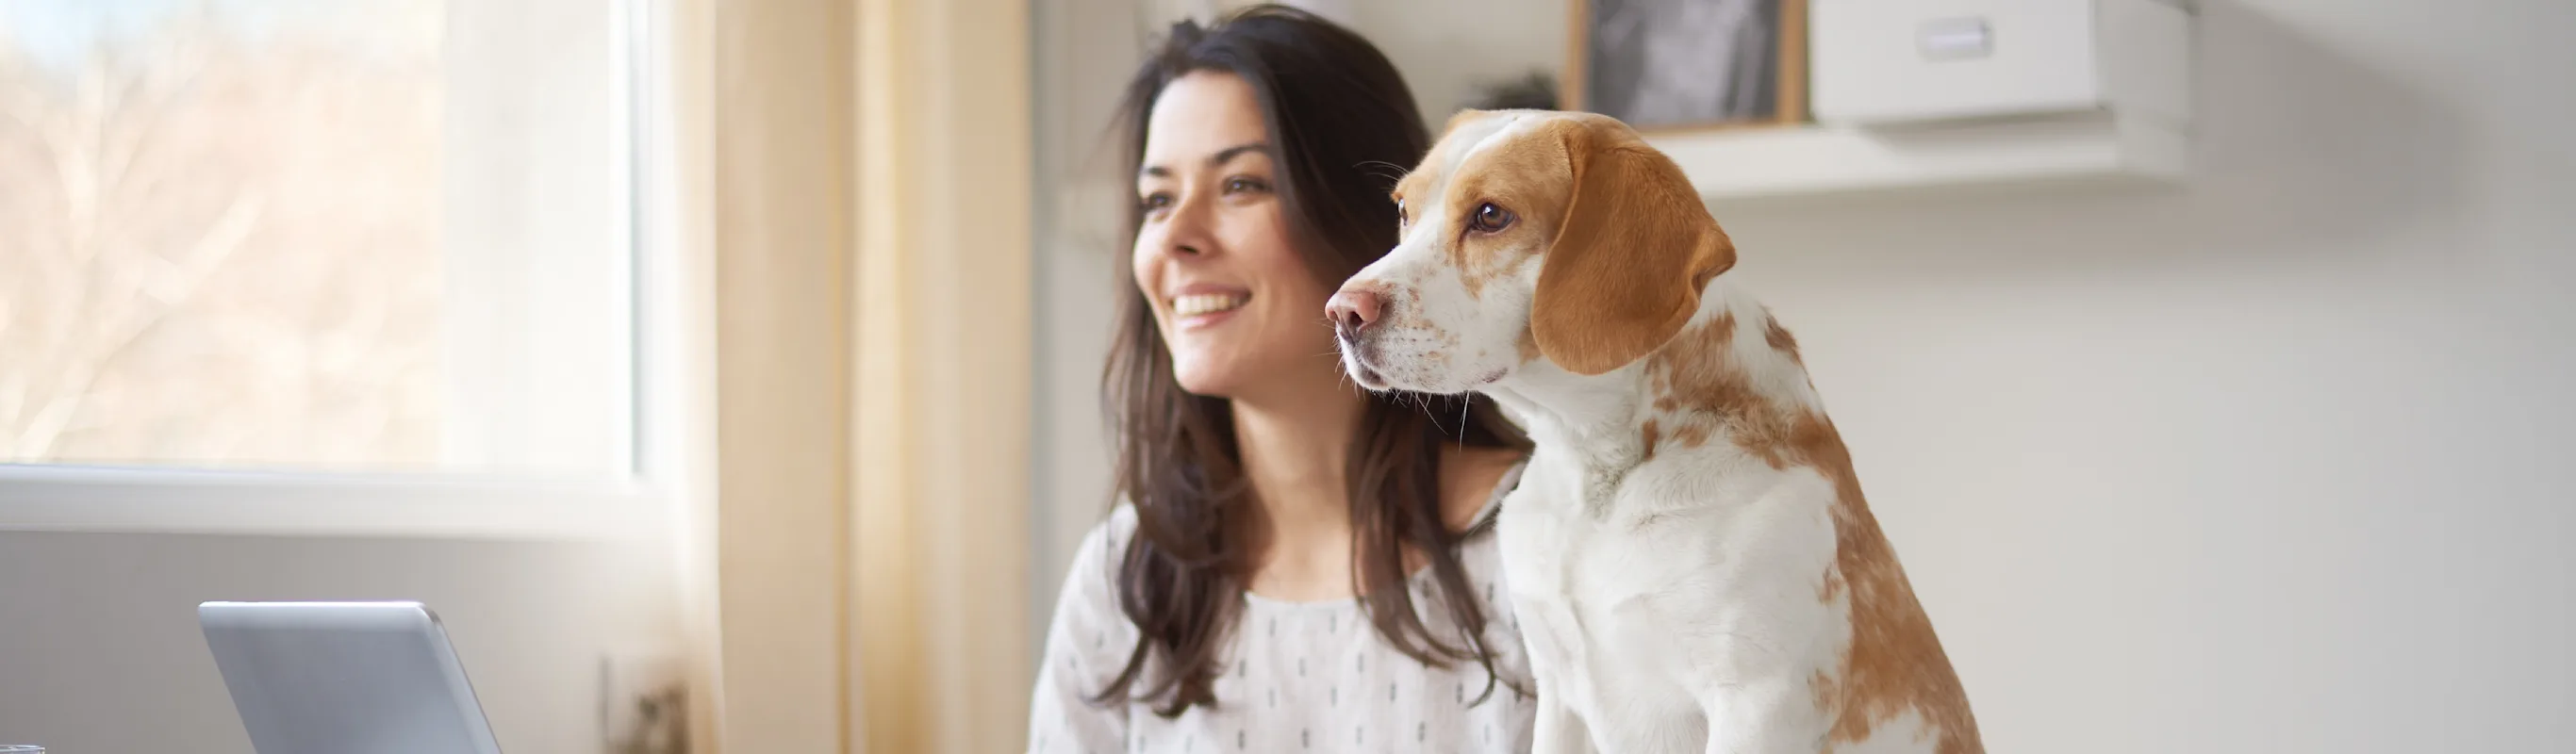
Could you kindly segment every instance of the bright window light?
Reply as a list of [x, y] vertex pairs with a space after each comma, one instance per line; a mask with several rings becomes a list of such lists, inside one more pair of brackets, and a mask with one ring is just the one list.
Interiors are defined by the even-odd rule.
[[22, 467], [623, 480], [637, 472], [637, 316], [629, 34], [614, 0], [8, 0], [0, 3], [0, 463]]

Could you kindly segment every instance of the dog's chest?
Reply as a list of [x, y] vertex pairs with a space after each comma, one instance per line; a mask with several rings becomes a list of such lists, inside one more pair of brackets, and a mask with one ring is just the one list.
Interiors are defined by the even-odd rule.
[[1709, 551], [1720, 547], [1739, 511], [1748, 487], [1770, 484], [1776, 475], [1727, 483], [1676, 484], [1676, 479], [1696, 476], [1690, 467], [1659, 462], [1644, 464], [1614, 479], [1583, 471], [1579, 465], [1543, 451], [1534, 459], [1516, 487], [1505, 499], [1497, 521], [1506, 570], [1518, 584], [1561, 591], [1586, 585], [1561, 579], [1605, 567], [1620, 572], [1610, 583], [1632, 583], [1643, 574], [1664, 570], [1696, 570], [1707, 565]]
[[[1834, 555], [1835, 534], [1827, 513], [1832, 485], [1809, 469], [1783, 473], [1758, 464], [1713, 464], [1702, 458], [1665, 458], [1635, 467], [1620, 478], [1605, 510], [1584, 503], [1585, 474], [1576, 463], [1556, 463], [1543, 445], [1519, 485], [1504, 502], [1496, 533], [1503, 569], [1533, 655], [1550, 654], [1562, 662], [1584, 662], [1585, 645], [1688, 643], [1738, 631], [1730, 627], [1751, 618], [1819, 610], [1824, 575]], [[1622, 636], [1639, 629], [1650, 634], [1640, 642]]]
[[1706, 584], [1713, 548], [1721, 546], [1720, 538], [1704, 524], [1721, 509], [1714, 506], [1688, 513], [1689, 521], [1652, 522], [1639, 517], [1645, 484], [1634, 475], [1611, 488], [1605, 505], [1588, 501], [1602, 484], [1571, 464], [1553, 464], [1537, 458], [1516, 489], [1504, 500], [1497, 531], [1504, 570], [1516, 599], [1543, 605], [1582, 603], [1596, 608], [1656, 595], [1679, 577]]

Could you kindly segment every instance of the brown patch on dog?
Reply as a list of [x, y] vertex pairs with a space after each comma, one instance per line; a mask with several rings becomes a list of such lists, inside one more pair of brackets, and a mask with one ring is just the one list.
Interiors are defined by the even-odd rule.
[[1849, 650], [1836, 677], [1816, 679], [1819, 698], [1830, 698], [1835, 721], [1827, 739], [1836, 743], [1865, 741], [1877, 725], [1909, 709], [1917, 712], [1938, 738], [1938, 754], [1979, 754], [1983, 744], [1963, 689], [1894, 552], [1867, 507], [1846, 448], [1829, 418], [1812, 412], [1800, 412], [1789, 441], [1797, 461], [1815, 468], [1835, 485], [1836, 501], [1830, 512], [1836, 528], [1836, 560], [1828, 573], [1827, 592], [1838, 579], [1848, 590], [1852, 635]]
[[[1937, 737], [1939, 754], [1976, 754], [1984, 749], [1962, 688], [1893, 551], [1868, 508], [1845, 445], [1831, 422], [1822, 414], [1760, 394], [1729, 351], [1737, 322], [1724, 314], [1700, 327], [1686, 331], [1651, 356], [1646, 367], [1659, 416], [1653, 428], [1670, 436], [1669, 444], [1695, 448], [1721, 430], [1730, 442], [1776, 469], [1810, 466], [1831, 483], [1836, 497], [1829, 512], [1836, 534], [1836, 555], [1818, 588], [1819, 600], [1848, 599], [1852, 637], [1841, 666], [1810, 679], [1819, 707], [1833, 717], [1827, 741], [1841, 745], [1866, 740], [1878, 725], [1907, 710], [1915, 710]], [[1765, 338], [1776, 349], [1788, 338], [1775, 323], [1766, 323]]]
[[1653, 458], [1660, 438], [1660, 428], [1657, 420], [1650, 419], [1643, 423], [1642, 432], [1642, 445], [1643, 449], [1640, 462], [1648, 461]]
[[1716, 427], [1714, 422], [1684, 422], [1673, 432], [1672, 439], [1674, 444], [1685, 449], [1702, 447], [1710, 438]]
[[[1759, 394], [1746, 376], [1732, 365], [1729, 354], [1739, 323], [1730, 312], [1722, 312], [1707, 322], [1685, 331], [1647, 359], [1649, 388], [1655, 395], [1654, 408], [1675, 422], [1674, 439], [1684, 447], [1697, 447], [1722, 430], [1748, 449], [1777, 444], [1760, 438], [1785, 436], [1772, 401]], [[1776, 466], [1777, 451], [1757, 451]]]
[[1722, 389], [1728, 370], [1723, 358], [1733, 339], [1736, 322], [1731, 312], [1722, 312], [1699, 327], [1684, 332], [1650, 357], [1647, 368], [1652, 389], [1656, 396], [1655, 410], [1674, 414], [1682, 410], [1684, 396], [1713, 389]]
[[[1485, 286], [1503, 274], [1515, 262], [1539, 250], [1547, 235], [1528, 236], [1538, 209], [1560, 207], [1571, 183], [1563, 150], [1549, 141], [1519, 138], [1469, 154], [1472, 140], [1492, 137], [1497, 129], [1480, 127], [1461, 133], [1505, 114], [1492, 111], [1464, 110], [1450, 117], [1439, 138], [1415, 168], [1399, 179], [1392, 197], [1402, 206], [1408, 227], [1425, 221], [1445, 224], [1438, 241], [1470, 298], [1480, 298]], [[1516, 214], [1514, 226], [1491, 236], [1472, 236], [1464, 232], [1468, 214], [1488, 200]]]
[[1451, 116], [1442, 129], [1443, 136], [1453, 133], [1462, 126], [1488, 119], [1499, 114], [1497, 111], [1477, 109], [1462, 109]]
[[1559, 114], [1530, 130], [1556, 140], [1569, 163], [1572, 181], [1562, 205], [1552, 208], [1559, 218], [1533, 292], [1532, 325], [1541, 347], [1553, 361], [1578, 374], [1603, 374], [1657, 351], [1681, 330], [1698, 308], [1705, 283], [1734, 264], [1735, 249], [1679, 166], [1619, 121], [1595, 115]]
[[1766, 312], [1766, 324], [1765, 333], [1766, 341], [1771, 348], [1783, 354], [1792, 362], [1803, 365], [1796, 340], [1790, 332]]
[[[1498, 137], [1481, 131], [1477, 137], [1497, 139], [1456, 164], [1432, 168], [1427, 158], [1426, 170], [1454, 171], [1441, 196], [1427, 201], [1438, 201], [1444, 217], [1453, 227], [1444, 230], [1445, 251], [1470, 298], [1480, 298], [1485, 286], [1500, 279], [1530, 256], [1542, 251], [1555, 232], [1557, 212], [1570, 202], [1575, 180], [1565, 143], [1525, 133]], [[1467, 224], [1482, 206], [1489, 203], [1514, 216], [1511, 224], [1496, 233], [1469, 232]], [[1444, 142], [1431, 151], [1436, 155], [1466, 149], [1466, 145]]]

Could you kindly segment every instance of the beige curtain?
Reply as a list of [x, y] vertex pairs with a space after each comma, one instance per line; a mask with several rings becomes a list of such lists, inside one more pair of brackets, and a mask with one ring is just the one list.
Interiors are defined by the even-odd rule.
[[1021, 748], [1033, 664], [1027, 557], [1028, 515], [1030, 156], [1027, 7], [1023, 0], [671, 0], [681, 236], [708, 275], [713, 388], [704, 392], [715, 430], [703, 453], [713, 472], [689, 517], [683, 544], [695, 665], [692, 740], [697, 752], [992, 752]]

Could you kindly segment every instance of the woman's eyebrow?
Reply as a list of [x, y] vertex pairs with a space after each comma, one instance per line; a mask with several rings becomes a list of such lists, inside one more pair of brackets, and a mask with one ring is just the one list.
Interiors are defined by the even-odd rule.
[[[1211, 167], [1220, 167], [1246, 154], [1271, 154], [1271, 147], [1265, 142], [1249, 142], [1219, 150], [1204, 161]], [[1161, 165], [1145, 165], [1138, 170], [1140, 177], [1166, 178], [1171, 176], [1171, 169]]]
[[1217, 152], [1206, 161], [1211, 168], [1221, 166], [1243, 155], [1256, 153], [1266, 155], [1270, 154], [1270, 146], [1263, 142], [1250, 142], [1226, 148]]

